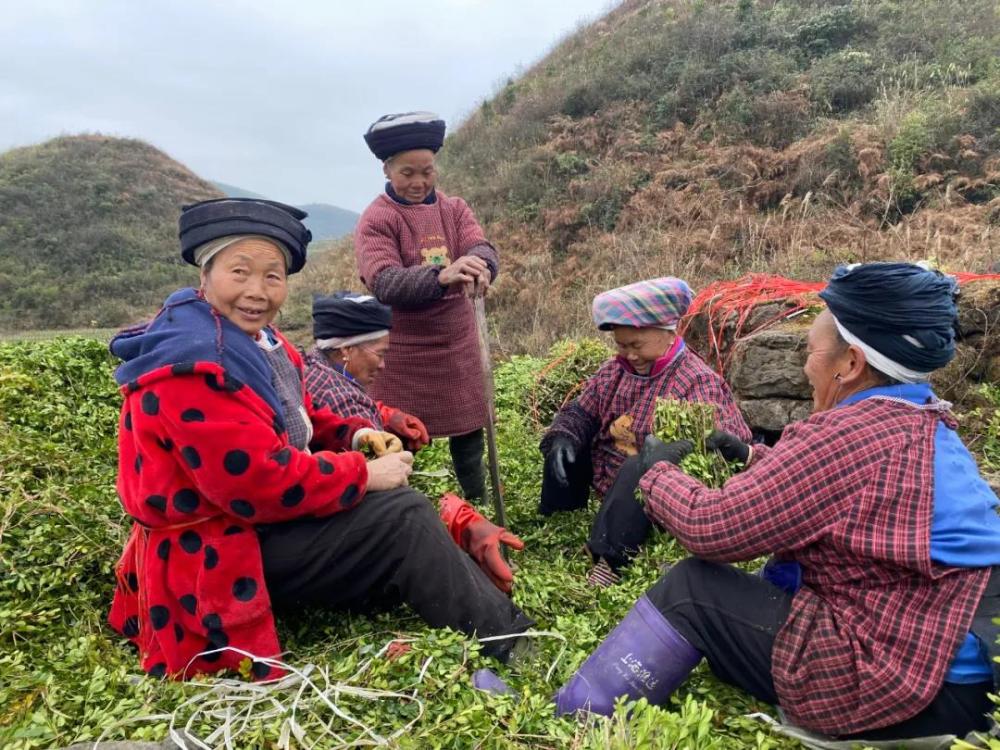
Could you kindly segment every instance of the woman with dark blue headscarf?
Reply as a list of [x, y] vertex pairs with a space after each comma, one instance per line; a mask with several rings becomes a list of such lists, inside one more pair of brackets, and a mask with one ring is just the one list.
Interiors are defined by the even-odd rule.
[[[775, 447], [750, 446], [731, 435], [716, 433], [709, 441], [728, 458], [744, 461], [748, 467], [719, 490], [708, 489], [675, 467], [692, 446], [647, 439], [640, 456], [647, 471], [640, 482], [649, 514], [695, 556], [676, 565], [636, 603], [634, 608], [558, 694], [559, 712], [588, 709], [606, 714], [620, 694], [662, 703], [704, 656], [715, 674], [764, 701], [780, 705], [790, 722], [817, 732], [869, 740], [965, 733], [986, 728], [998, 666], [991, 660], [999, 631], [992, 621], [1000, 612], [1000, 522], [997, 497], [982, 479], [973, 458], [958, 437], [948, 404], [935, 397], [928, 377], [954, 357], [955, 283], [947, 276], [907, 263], [877, 263], [839, 268], [821, 295], [828, 305], [809, 331], [805, 372], [813, 389], [814, 415], [788, 427]], [[766, 554], [774, 557], [761, 578], [724, 563], [753, 560]]]
[[[188, 677], [198, 673], [240, 668], [247, 653], [257, 657], [250, 669], [255, 678], [275, 677], [270, 660], [281, 654], [272, 609], [314, 605], [336, 610], [406, 603], [430, 624], [481, 636], [521, 633], [531, 622], [453, 540], [483, 559], [503, 531], [464, 516], [446, 529], [428, 499], [407, 486], [413, 455], [391, 449], [400, 440], [357, 416], [343, 416], [313, 402], [303, 385], [301, 356], [272, 324], [287, 296], [288, 276], [304, 267], [310, 234], [301, 211], [276, 202], [223, 198], [186, 207], [180, 218], [181, 257], [200, 268], [200, 288], [175, 291], [152, 321], [121, 332], [110, 345], [122, 362], [115, 372], [123, 397], [119, 434], [118, 495], [135, 525], [117, 568], [119, 583], [108, 620], [138, 647], [144, 670], [155, 676]], [[514, 638], [487, 642], [485, 651], [506, 659]], [[380, 456], [368, 462], [359, 449], [369, 445]], [[454, 537], [460, 520], [470, 539]]]

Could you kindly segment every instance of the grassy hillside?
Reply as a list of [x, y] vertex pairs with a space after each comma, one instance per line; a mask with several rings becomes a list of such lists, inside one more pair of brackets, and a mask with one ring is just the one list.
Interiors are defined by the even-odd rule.
[[181, 204], [222, 196], [218, 190], [158, 150], [141, 141], [92, 135], [57, 138], [36, 146], [16, 149], [0, 154], [0, 329], [58, 328], [119, 325], [137, 318], [156, 306], [169, 291], [197, 279], [194, 271], [180, 260], [177, 248], [177, 218]]
[[468, 198], [502, 253], [506, 271], [496, 289], [494, 311], [512, 346], [538, 351], [556, 336], [586, 327], [591, 294], [618, 282], [672, 272], [696, 283], [757, 269], [822, 279], [837, 260], [936, 256], [953, 269], [982, 270], [1000, 257], [1000, 8], [994, 0], [731, 0], [626, 0], [605, 18], [569, 37], [521, 78], [509, 81], [450, 136], [440, 157], [444, 188]]

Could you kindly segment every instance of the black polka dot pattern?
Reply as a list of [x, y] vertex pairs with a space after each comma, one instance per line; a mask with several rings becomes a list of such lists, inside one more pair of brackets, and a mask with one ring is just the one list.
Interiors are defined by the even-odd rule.
[[248, 453], [242, 450], [236, 449], [227, 452], [224, 457], [223, 466], [226, 472], [234, 476], [239, 476], [246, 472], [250, 465], [250, 457]]
[[352, 483], [347, 486], [341, 496], [339, 501], [343, 509], [344, 508], [348, 508], [353, 506], [357, 501], [359, 493], [359, 487], [355, 484]]
[[145, 499], [145, 503], [162, 512], [166, 512], [167, 502], [167, 497], [160, 495], [150, 495]]
[[176, 376], [181, 375], [193, 374], [195, 368], [193, 362], [182, 363], [174, 364], [171, 369], [172, 374]]
[[270, 674], [271, 670], [270, 666], [262, 662], [254, 661], [251, 670], [254, 677], [258, 679], [264, 679]]
[[179, 598], [179, 602], [182, 608], [191, 615], [194, 615], [197, 607], [197, 599], [194, 594], [185, 594]]
[[124, 428], [130, 431], [133, 429], [131, 412], [126, 412], [124, 419]]
[[161, 678], [165, 677], [166, 673], [166, 665], [163, 661], [151, 666], [147, 673], [152, 677], [157, 678]]
[[300, 484], [296, 484], [286, 490], [283, 494], [281, 500], [281, 505], [287, 508], [294, 507], [301, 503], [305, 496], [304, 488]]
[[176, 623], [175, 622], [174, 627], [175, 640], [179, 643], [184, 640], [184, 631], [180, 624]]
[[278, 451], [272, 455], [272, 459], [281, 466], [286, 466], [290, 462], [291, 456], [291, 449], [286, 447]]
[[143, 461], [142, 456], [137, 454], [135, 458], [134, 465], [134, 469], [137, 474], [141, 473], [142, 463]]
[[321, 457], [317, 458], [317, 462], [320, 473], [325, 475], [329, 475], [334, 473], [334, 465], [328, 461]]
[[282, 421], [279, 416], [275, 415], [272, 421], [272, 427], [274, 431], [277, 435], [281, 435], [284, 431], [284, 426]]
[[205, 615], [202, 619], [202, 625], [209, 630], [217, 630], [222, 628], [222, 621], [220, 616], [216, 613], [211, 613]]
[[219, 384], [215, 374], [213, 373], [207, 373], [205, 376], [205, 383], [211, 390], [216, 391], [222, 391], [223, 389]]
[[171, 547], [171, 543], [169, 539], [165, 539], [160, 542], [157, 548], [157, 556], [162, 560], [166, 561], [169, 557]]
[[251, 503], [242, 499], [235, 499], [230, 502], [230, 509], [237, 515], [246, 518], [250, 518], [254, 516], [255, 510]]
[[237, 392], [245, 386], [242, 382], [226, 373], [224, 376], [224, 388], [229, 392]]
[[137, 616], [129, 616], [125, 621], [123, 625], [122, 632], [127, 638], [135, 638], [139, 633], [139, 621]]
[[180, 490], [174, 495], [173, 500], [174, 508], [178, 511], [184, 513], [192, 513], [196, 511], [201, 503], [196, 491], [186, 488]]
[[209, 647], [214, 649], [223, 648], [229, 645], [229, 639], [227, 634], [220, 629], [209, 629], [206, 634], [208, 639]]
[[149, 390], [141, 397], [141, 408], [144, 413], [150, 416], [156, 416], [159, 411], [159, 400], [157, 396]]
[[219, 559], [218, 551], [212, 545], [207, 545], [205, 548], [205, 558], [204, 563], [207, 570], [213, 569], [218, 565]]
[[192, 446], [186, 446], [180, 450], [185, 461], [191, 469], [197, 469], [201, 467], [202, 463], [200, 455], [196, 449]]
[[190, 408], [183, 411], [180, 417], [183, 422], [205, 422], [205, 417], [204, 412], [195, 408]]
[[158, 446], [164, 451], [169, 452], [173, 449], [174, 445], [173, 441], [169, 438], [162, 438], [156, 435], [155, 440]]
[[160, 605], [155, 605], [150, 607], [149, 614], [151, 624], [154, 630], [161, 630], [170, 622], [170, 614], [167, 607]]
[[231, 536], [245, 532], [243, 528], [237, 525], [231, 525], [223, 531], [224, 536]]
[[127, 383], [127, 388], [130, 393], [137, 391], [139, 387], [138, 381], [134, 380]]
[[247, 602], [253, 599], [257, 592], [258, 587], [256, 582], [253, 578], [247, 577], [240, 577], [235, 580], [232, 587], [233, 597], [242, 602]]
[[201, 549], [202, 543], [202, 539], [198, 533], [190, 529], [183, 532], [179, 539], [180, 546], [184, 551], [192, 554], [197, 552]]
[[139, 588], [139, 583], [137, 574], [134, 572], [129, 572], [126, 577], [128, 587], [133, 593], [137, 593]]

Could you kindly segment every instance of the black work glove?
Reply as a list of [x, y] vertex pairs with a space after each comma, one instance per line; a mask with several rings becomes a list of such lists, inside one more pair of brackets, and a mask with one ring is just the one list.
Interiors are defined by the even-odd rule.
[[552, 476], [561, 487], [565, 488], [569, 486], [569, 480], [567, 474], [568, 466], [575, 461], [577, 454], [577, 447], [571, 439], [564, 435], [558, 435], [551, 441], [546, 460], [550, 467]]
[[718, 451], [726, 461], [738, 461], [746, 464], [750, 456], [751, 449], [749, 445], [734, 435], [720, 430], [714, 430], [706, 440], [706, 449]]
[[645, 439], [639, 457], [642, 472], [646, 473], [654, 464], [665, 461], [678, 466], [682, 459], [694, 449], [691, 441], [683, 440], [665, 443], [650, 433]]

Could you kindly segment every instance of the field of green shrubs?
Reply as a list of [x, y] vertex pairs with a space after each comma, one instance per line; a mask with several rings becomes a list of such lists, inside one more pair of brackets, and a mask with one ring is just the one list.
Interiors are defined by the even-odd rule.
[[[397, 747], [594, 747], [775, 748], [795, 746], [742, 715], [761, 708], [700, 670], [668, 709], [641, 708], [630, 716], [585, 725], [554, 717], [550, 697], [658, 574], [658, 566], [685, 553], [664, 537], [647, 549], [619, 587], [597, 592], [584, 583], [588, 560], [579, 552], [589, 526], [589, 513], [579, 512], [543, 520], [535, 514], [541, 466], [537, 445], [540, 429], [569, 390], [607, 354], [598, 343], [565, 344], [554, 368], [542, 359], [519, 356], [497, 370], [500, 448], [510, 524], [527, 543], [526, 552], [513, 556], [519, 566], [515, 599], [538, 622], [534, 653], [515, 667], [500, 667], [478, 653], [478, 646], [456, 633], [428, 629], [410, 613], [400, 610], [369, 618], [314, 610], [278, 619], [287, 662], [299, 668], [312, 663], [333, 681], [404, 697], [341, 695], [334, 705]], [[184, 702], [217, 683], [208, 680], [186, 685], [143, 677], [130, 647], [104, 624], [114, 584], [113, 567], [130, 527], [115, 496], [115, 433], [119, 400], [111, 375], [114, 364], [103, 343], [81, 338], [0, 344], [0, 675], [0, 747], [16, 749], [51, 747], [100, 738], [161, 740], [173, 720], [183, 727], [194, 708]], [[270, 715], [261, 704], [235, 743], [237, 747], [307, 746], [319, 736], [319, 721], [332, 721], [343, 741], [325, 738], [318, 747], [345, 745], [364, 732], [325, 706], [299, 707], [297, 718], [307, 741], [300, 744], [290, 732], [287, 712]], [[492, 697], [470, 688], [470, 673], [483, 666], [495, 667], [514, 689], [512, 697]], [[449, 465], [443, 442], [420, 453], [417, 468], [433, 472]], [[393, 638], [413, 638], [412, 651], [391, 662], [378, 654]], [[454, 486], [447, 477], [417, 477], [413, 483], [433, 497]], [[221, 720], [196, 717], [197, 735], [204, 740]]]
[[[599, 342], [563, 343], [546, 359], [517, 356], [496, 370], [499, 437], [510, 525], [526, 541], [527, 550], [513, 556], [518, 566], [515, 600], [538, 621], [533, 653], [513, 667], [501, 667], [479, 654], [477, 645], [457, 633], [431, 630], [402, 609], [369, 618], [315, 610], [278, 618], [286, 662], [309, 673], [308, 682], [270, 691], [238, 681], [204, 680], [183, 684], [143, 677], [134, 652], [104, 624], [114, 582], [113, 567], [130, 527], [115, 496], [115, 433], [119, 399], [111, 377], [114, 364], [103, 343], [82, 338], [0, 344], [0, 747], [23, 750], [105, 739], [163, 740], [172, 727], [185, 728], [207, 746], [224, 746], [228, 732], [233, 747], [345, 747], [385, 740], [390, 746], [421, 748], [798, 748], [745, 714], [770, 710], [715, 680], [703, 665], [664, 709], [641, 705], [610, 720], [554, 719], [550, 696], [657, 577], [660, 565], [685, 555], [673, 541], [662, 536], [649, 546], [618, 587], [596, 591], [584, 583], [589, 560], [579, 552], [589, 527], [590, 513], [563, 514], [544, 520], [535, 513], [542, 464], [536, 447], [541, 428], [565, 396], [607, 353]], [[448, 465], [446, 446], [439, 442], [419, 454], [418, 468], [433, 475], [416, 477], [413, 483], [433, 497], [454, 486], [439, 470]], [[511, 696], [494, 697], [470, 688], [470, 674], [484, 665], [495, 668], [514, 689]], [[393, 661], [382, 650], [395, 638], [412, 639], [412, 650]], [[307, 686], [327, 681], [345, 686], [320, 698]]]

